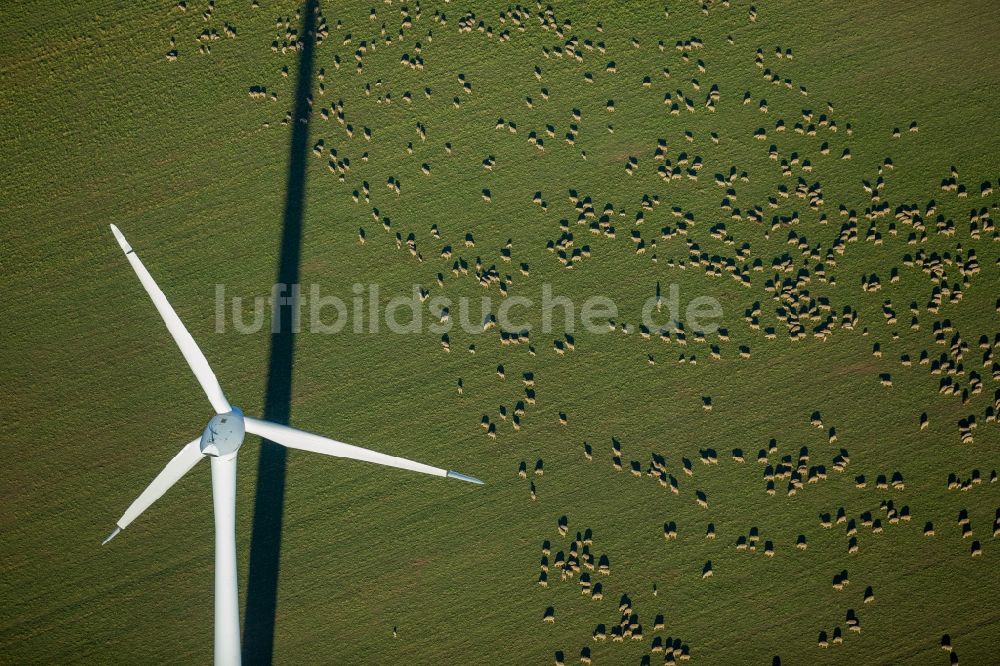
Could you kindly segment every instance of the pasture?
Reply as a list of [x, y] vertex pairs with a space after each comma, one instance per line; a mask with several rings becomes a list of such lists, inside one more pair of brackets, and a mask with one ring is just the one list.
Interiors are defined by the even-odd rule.
[[[119, 225], [206, 354], [232, 403], [250, 414], [284, 414], [297, 428], [481, 477], [482, 488], [297, 451], [258, 462], [259, 441], [246, 439], [238, 475], [237, 542], [246, 663], [549, 664], [591, 658], [594, 664], [733, 663], [991, 663], [1000, 643], [1000, 482], [1000, 365], [999, 132], [1000, 5], [988, 2], [667, 2], [517, 4], [453, 0], [321, 3], [260, 0], [119, 3], [101, 0], [83, 5], [23, 3], [7, 8], [0, 48], [0, 200], [3, 204], [2, 486], [0, 508], [0, 660], [6, 663], [206, 663], [212, 656], [212, 511], [208, 469], [199, 466], [111, 544], [99, 546], [115, 520], [184, 442], [197, 436], [212, 411], [108, 230]], [[518, 311], [519, 330], [462, 330], [397, 334], [387, 328], [271, 334], [217, 326], [217, 285], [247, 306], [285, 280], [353, 304], [355, 285], [379, 285], [381, 305], [420, 286], [432, 297], [471, 299], [473, 323], [518, 295], [536, 304]], [[677, 289], [681, 311], [696, 297], [716, 299], [722, 331], [675, 327], [662, 312], [645, 332], [640, 312], [659, 287]], [[614, 328], [566, 330], [559, 310], [545, 333], [539, 305], [545, 285], [578, 309], [594, 294], [615, 302]], [[427, 302], [422, 316], [439, 324], [440, 310]]]

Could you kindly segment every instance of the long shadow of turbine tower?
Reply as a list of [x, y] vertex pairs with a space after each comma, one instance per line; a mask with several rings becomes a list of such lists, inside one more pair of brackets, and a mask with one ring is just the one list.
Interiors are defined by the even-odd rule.
[[[259, 459], [250, 547], [245, 617], [242, 647], [243, 662], [247, 664], [271, 664], [273, 653], [287, 461], [287, 448], [264, 439]], [[300, 51], [292, 120], [287, 185], [276, 283], [290, 286], [299, 284], [301, 245], [305, 198], [310, 111], [308, 100], [311, 94], [318, 1], [307, 0], [302, 11], [302, 23], [299, 35]], [[295, 335], [292, 319], [295, 307], [291, 302], [275, 307], [277, 330], [272, 334], [263, 419], [287, 425], [290, 415]]]

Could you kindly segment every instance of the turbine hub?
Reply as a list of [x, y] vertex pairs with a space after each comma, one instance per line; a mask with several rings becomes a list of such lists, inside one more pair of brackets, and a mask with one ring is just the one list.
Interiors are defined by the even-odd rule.
[[200, 443], [200, 449], [203, 455], [214, 457], [231, 457], [237, 453], [243, 441], [245, 434], [245, 424], [242, 411], [237, 407], [233, 407], [231, 411], [223, 414], [218, 414], [211, 419], [203, 432]]

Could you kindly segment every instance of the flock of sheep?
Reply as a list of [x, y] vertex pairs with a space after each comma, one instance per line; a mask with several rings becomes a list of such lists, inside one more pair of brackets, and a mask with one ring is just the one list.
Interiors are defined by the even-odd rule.
[[[532, 69], [509, 72], [538, 90], [519, 100], [504, 100], [495, 123], [474, 127], [499, 147], [525, 141], [539, 157], [558, 152], [564, 165], [595, 158], [595, 133], [613, 133], [628, 98], [602, 91], [620, 88], [624, 76], [637, 94], [662, 94], [663, 133], [614, 160], [614, 167], [648, 191], [609, 202], [573, 187], [541, 186], [527, 201], [554, 236], [544, 246], [558, 266], [568, 271], [598, 263], [597, 257], [624, 252], [671, 272], [700, 272], [709, 282], [731, 277], [734, 293], [746, 295], [744, 316], [711, 333], [675, 323], [657, 328], [621, 319], [608, 321], [608, 330], [634, 338], [646, 366], [672, 351], [680, 364], [744, 362], [751, 358], [751, 346], [822, 344], [849, 335], [868, 339], [875, 368], [870, 380], [890, 392], [900, 383], [937, 383], [939, 396], [962, 410], [951, 446], [974, 446], [980, 423], [994, 431], [1000, 404], [1000, 332], [962, 329], [952, 320], [965, 295], [984, 280], [975, 244], [997, 242], [992, 180], [966, 180], [953, 165], [942, 178], [940, 191], [922, 201], [889, 200], [896, 165], [890, 155], [857, 170], [854, 202], [830, 203], [819, 175], [853, 158], [854, 125], [831, 102], [815, 103], [804, 83], [790, 75], [796, 55], [789, 46], [752, 46], [727, 35], [724, 44], [693, 35], [648, 44], [633, 35], [612, 34], [603, 23], [578, 25], [541, 2], [509, 5], [487, 18], [468, 11], [451, 16], [447, 1], [426, 17], [419, 3], [384, 1], [359, 24], [329, 23], [322, 13], [277, 17], [270, 48], [278, 57], [275, 73], [284, 79], [305, 38], [334, 45], [319, 52], [306, 118], [314, 138], [313, 154], [335, 178], [337, 188], [394, 242], [402, 262], [433, 265], [438, 289], [447, 291], [450, 282], [471, 280], [504, 299], [531, 275], [515, 238], [498, 248], [480, 248], [470, 230], [389, 216], [400, 200], [432, 193], [437, 160], [456, 159], [452, 137], [438, 134], [432, 115], [420, 116], [421, 105], [442, 95], [454, 114], [451, 125], [482, 123], [476, 117], [463, 118], [464, 102], [480, 92], [475, 78], [431, 48], [437, 32], [514, 44], [529, 30], [542, 45]], [[827, 448], [739, 442], [727, 457], [762, 478], [762, 493], [792, 497], [814, 484], [849, 484], [850, 453], [839, 444], [839, 432], [816, 411], [805, 422], [820, 431]], [[904, 500], [906, 483], [899, 470], [852, 469], [854, 489], [877, 492], [870, 510], [851, 515], [843, 506], [821, 514], [813, 528], [843, 531], [844, 556], [855, 555], [868, 535], [896, 529], [919, 514], [926, 538], [935, 537], [934, 523]], [[680, 455], [675, 465], [656, 452], [646, 460], [624, 458], [621, 441], [612, 438], [610, 450], [598, 455], [586, 441], [582, 448], [586, 461], [607, 456], [615, 473], [625, 470], [697, 505], [706, 516], [698, 527], [665, 519], [662, 536], [672, 544], [681, 532], [702, 532], [709, 541], [718, 537], [711, 511], [721, 510], [695, 482], [694, 463]], [[599, 604], [613, 588], [609, 555], [592, 552], [593, 532], [588, 527], [560, 550], [543, 541], [537, 585], [576, 583], [581, 594]], [[665, 633], [662, 614], [644, 628], [627, 593], [617, 589], [619, 621], [595, 626], [593, 641], [648, 641], [649, 653], [669, 664], [692, 658], [692, 647]], [[368, 146], [380, 137], [377, 115], [358, 113], [350, 88], [381, 106], [402, 104], [416, 115], [404, 153], [380, 162], [387, 191], [372, 192], [378, 171]], [[512, 400], [478, 418], [488, 440], [515, 443], [536, 400], [535, 372], [524, 371]], [[370, 53], [398, 50], [400, 67], [418, 74], [443, 68], [453, 73], [448, 88], [401, 90], [364, 68]], [[807, 530], [762, 539], [756, 526], [741, 535], [724, 535], [738, 552], [780, 558], [808, 548]], [[508, 167], [494, 151], [478, 155], [467, 167], [472, 198], [494, 205], [494, 175]], [[712, 48], [745, 49], [748, 89], [733, 89], [713, 80]], [[567, 111], [549, 111], [559, 80], [549, 71], [557, 60], [574, 64], [580, 77], [575, 95], [599, 105], [571, 104]], [[490, 312], [482, 324], [506, 353], [539, 354], [531, 330], [503, 330]], [[746, 142], [774, 171], [746, 168], [716, 157], [712, 149], [730, 141]], [[210, 53], [213, 40], [237, 37], [236, 27], [213, 18], [214, 2], [209, 0], [197, 38], [199, 53]], [[842, 625], [818, 629], [818, 648], [832, 648], [863, 628], [857, 610], [847, 607]], [[947, 473], [947, 490], [967, 492], [997, 483], [996, 470]], [[722, 109], [743, 113], [745, 136], [698, 128]], [[976, 532], [964, 507], [958, 514], [958, 528], [973, 558], [982, 556], [989, 531]], [[677, 194], [715, 187], [719, 204], [706, 211], [670, 203]], [[845, 256], [874, 252], [888, 262], [853, 279], [844, 267]], [[534, 502], [546, 465], [520, 460], [516, 470]], [[656, 48], [657, 71], [625, 75], [632, 51]], [[254, 102], [287, 102], [280, 82], [247, 89]], [[577, 340], [567, 332], [552, 341], [552, 354], [562, 357], [576, 349]], [[894, 287], [901, 282], [919, 286], [925, 296], [907, 304]], [[914, 406], [913, 434], [930, 427], [928, 412]], [[698, 453], [707, 475], [720, 461], [715, 449]], [[690, 570], [709, 584], [716, 570], [711, 560]], [[846, 568], [833, 576], [833, 590], [843, 591], [850, 583]], [[731, 3], [705, 0], [702, 14], [728, 10]], [[758, 182], [772, 183], [764, 198], [747, 195]], [[457, 379], [458, 400], [474, 401], [462, 378]], [[359, 246], [374, 240], [364, 225], [356, 231]], [[872, 585], [858, 599], [863, 606], [876, 602]], [[965, 219], [953, 212], [978, 193]], [[488, 371], [503, 383], [509, 375], [502, 364]], [[541, 614], [545, 623], [557, 622], [554, 603]], [[706, 415], [717, 406], [711, 395], [700, 396]], [[568, 518], [557, 520], [558, 537], [568, 537]], [[454, 341], [446, 334], [439, 339], [443, 352], [452, 352]], [[777, 112], [792, 103], [804, 106], [793, 116]], [[579, 651], [580, 663], [591, 664], [591, 646]], [[901, 124], [910, 136], [920, 132], [915, 120]], [[957, 664], [949, 635], [940, 644]], [[915, 140], [893, 126], [892, 140]], [[756, 24], [759, 10], [751, 5], [745, 19]], [[786, 242], [782, 250], [765, 252], [773, 240]], [[178, 60], [173, 36], [166, 60]], [[664, 10], [664, 35], [670, 32], [670, 11]], [[991, 538], [1000, 536], [999, 508]], [[445, 308], [436, 314], [445, 323], [451, 314]], [[655, 287], [657, 312], [661, 306], [659, 281]], [[421, 286], [421, 301], [433, 292]]]

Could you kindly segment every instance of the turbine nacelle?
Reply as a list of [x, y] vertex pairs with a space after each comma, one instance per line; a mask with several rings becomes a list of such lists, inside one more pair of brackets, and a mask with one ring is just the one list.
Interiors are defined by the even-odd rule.
[[202, 455], [221, 458], [229, 458], [237, 453], [244, 439], [246, 430], [243, 413], [239, 408], [234, 406], [231, 411], [223, 414], [218, 414], [211, 419], [204, 430], [199, 445]]

